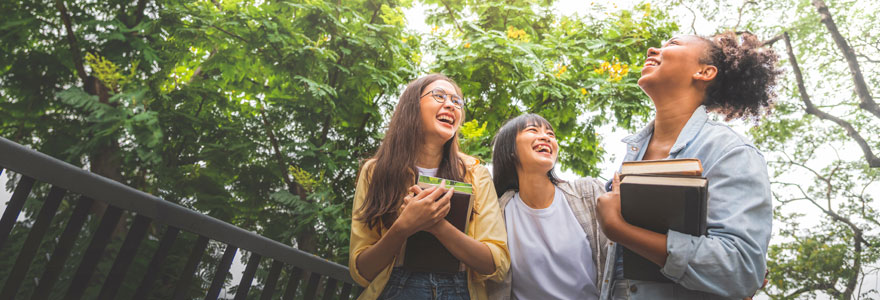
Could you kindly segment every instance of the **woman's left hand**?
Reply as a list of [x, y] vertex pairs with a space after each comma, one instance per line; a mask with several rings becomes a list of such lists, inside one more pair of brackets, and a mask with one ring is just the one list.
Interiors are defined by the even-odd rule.
[[[424, 229], [424, 231], [428, 232], [436, 236], [444, 230], [448, 229], [449, 226], [445, 225], [451, 225], [445, 218], [441, 219], [434, 224]], [[414, 194], [418, 194], [422, 192], [421, 186], [414, 185], [409, 188], [409, 192]], [[401, 207], [401, 210], [404, 209], [409, 202], [415, 200], [408, 200], [406, 197], [405, 200]], [[447, 196], [451, 196], [451, 188], [444, 193], [444, 197]]]
[[597, 212], [601, 227], [606, 236], [612, 239], [614, 229], [624, 221], [621, 213], [620, 190], [620, 183], [619, 174], [615, 173], [612, 183], [612, 191], [601, 195], [597, 200]]

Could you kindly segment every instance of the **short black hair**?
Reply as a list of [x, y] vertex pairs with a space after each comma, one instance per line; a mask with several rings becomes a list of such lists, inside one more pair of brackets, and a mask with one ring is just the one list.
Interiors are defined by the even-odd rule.
[[727, 31], [711, 37], [701, 37], [708, 45], [704, 56], [700, 59], [700, 63], [712, 65], [717, 68], [717, 75], [707, 88], [703, 103], [708, 110], [717, 112], [724, 115], [727, 120], [750, 117], [756, 119], [769, 112], [773, 105], [776, 96], [775, 87], [777, 83], [777, 76], [783, 72], [777, 67], [778, 57], [773, 49], [765, 46], [757, 36], [748, 32], [737, 32]]
[[[502, 195], [508, 190], [518, 190], [518, 176], [516, 170], [516, 166], [520, 164], [519, 159], [516, 153], [516, 137], [522, 130], [529, 126], [541, 126], [552, 129], [554, 128], [547, 120], [539, 115], [531, 113], [527, 113], [509, 120], [501, 127], [495, 136], [493, 142], [492, 164], [493, 172], [493, 181], [498, 197]], [[548, 171], [547, 175], [551, 182], [555, 185], [561, 182], [552, 169]]]

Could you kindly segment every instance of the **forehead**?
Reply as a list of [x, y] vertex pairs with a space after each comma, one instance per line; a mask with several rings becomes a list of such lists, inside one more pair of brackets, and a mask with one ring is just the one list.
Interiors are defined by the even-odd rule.
[[529, 119], [524, 122], [524, 125], [522, 129], [533, 127], [546, 130], [553, 130], [552, 126], [548, 123], [542, 120], [538, 119]]
[[436, 89], [440, 89], [445, 91], [446, 93], [457, 94], [454, 85], [453, 85], [449, 82], [445, 80], [436, 80], [428, 85], [423, 89], [426, 91], [430, 91]]
[[684, 45], [695, 44], [702, 44], [704, 41], [700, 38], [696, 36], [692, 35], [680, 35], [672, 38], [664, 42], [663, 41], [663, 46], [665, 46], [670, 43], [670, 42], [675, 41], [680, 44], [686, 44]]

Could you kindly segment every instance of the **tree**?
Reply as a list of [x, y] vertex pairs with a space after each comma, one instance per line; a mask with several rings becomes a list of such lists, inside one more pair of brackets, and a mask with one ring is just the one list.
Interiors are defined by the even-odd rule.
[[612, 122], [629, 131], [646, 122], [651, 112], [649, 102], [636, 83], [647, 48], [658, 45], [676, 29], [663, 12], [652, 9], [650, 5], [641, 5], [632, 10], [609, 11], [599, 17], [560, 17], [547, 9], [534, 7], [532, 1], [521, 1], [470, 3], [466, 1], [431, 1], [437, 6], [429, 11], [430, 19], [437, 24], [428, 39], [429, 48], [434, 49], [435, 60], [430, 63], [429, 69], [447, 74], [459, 82], [468, 101], [466, 113], [472, 120], [463, 129], [465, 151], [490, 159], [490, 139], [506, 120], [526, 112], [541, 114], [554, 125], [561, 145], [560, 162], [563, 167], [581, 175], [598, 175], [596, 165], [606, 152], [600, 146], [601, 137], [596, 133], [599, 126]]

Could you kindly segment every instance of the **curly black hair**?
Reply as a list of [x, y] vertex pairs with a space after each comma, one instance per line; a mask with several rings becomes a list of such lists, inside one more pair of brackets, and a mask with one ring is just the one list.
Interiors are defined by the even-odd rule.
[[725, 115], [727, 120], [750, 117], [756, 119], [769, 112], [773, 105], [776, 95], [775, 88], [777, 81], [777, 77], [782, 71], [777, 68], [778, 56], [772, 48], [764, 47], [763, 43], [754, 34], [747, 32], [736, 33], [728, 31], [711, 37], [701, 37], [708, 45], [705, 55], [700, 59], [700, 63], [716, 66], [718, 72], [715, 79], [708, 85], [703, 103], [707, 109]]

